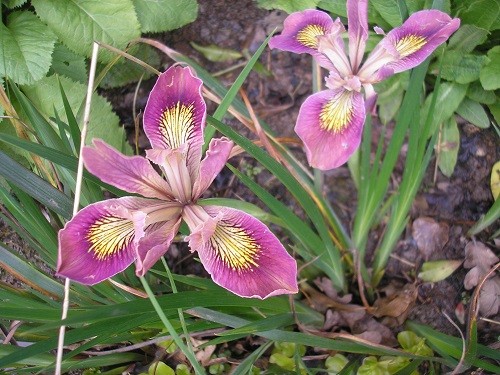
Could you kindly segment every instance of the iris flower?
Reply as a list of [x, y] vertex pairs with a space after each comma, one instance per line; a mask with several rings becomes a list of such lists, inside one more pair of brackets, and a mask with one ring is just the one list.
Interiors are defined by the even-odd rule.
[[[144, 113], [144, 128], [153, 148], [146, 151], [146, 156], [125, 156], [101, 140], [93, 140], [93, 147], [84, 147], [83, 158], [86, 168], [103, 181], [135, 195], [98, 202], [81, 209], [59, 233], [59, 253], [57, 274], [84, 284], [96, 284], [122, 271], [135, 261], [136, 275], [141, 276], [167, 251], [183, 220], [191, 231], [187, 238], [191, 251], [197, 251], [200, 261], [216, 283], [239, 296], [260, 298], [297, 292], [297, 264], [280, 242], [263, 223], [245, 212], [232, 208], [197, 204], [200, 198], [224, 166], [234, 144], [226, 138], [212, 140], [202, 161], [203, 134], [206, 116], [206, 106], [201, 93], [202, 81], [195, 76], [189, 67], [172, 67], [160, 76], [150, 94]], [[151, 162], [161, 171], [161, 175], [156, 171]]]
[[[301, 106], [295, 128], [296, 133], [303, 141], [309, 164], [313, 167], [324, 170], [335, 168], [345, 163], [360, 144], [366, 111], [370, 111], [376, 101], [376, 94], [372, 85], [396, 73], [411, 69], [422, 62], [460, 26], [460, 20], [451, 18], [446, 14], [437, 10], [425, 10], [414, 13], [400, 26], [388, 32], [363, 62], [363, 57], [368, 36], [367, 0], [347, 0], [348, 36], [349, 53], [346, 54], [342, 35], [346, 29], [338, 18], [334, 21], [328, 14], [317, 10], [307, 10], [290, 14], [285, 21], [283, 32], [270, 40], [269, 47], [291, 52], [311, 54], [319, 65], [329, 70], [329, 76], [325, 79], [327, 89], [309, 96]], [[376, 26], [375, 31], [383, 34], [382, 30]], [[361, 92], [363, 88], [366, 100]]]

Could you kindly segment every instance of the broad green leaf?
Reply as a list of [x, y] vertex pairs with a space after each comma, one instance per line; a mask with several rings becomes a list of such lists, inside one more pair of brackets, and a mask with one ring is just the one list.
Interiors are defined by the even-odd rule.
[[257, 0], [258, 6], [270, 10], [275, 9], [279, 9], [289, 13], [300, 11], [307, 9], [313, 9], [319, 4], [320, 0]]
[[15, 83], [22, 84], [31, 84], [37, 81], [46, 75], [50, 67], [52, 59], [51, 55], [56, 41], [56, 35], [32, 13], [28, 11], [17, 11], [10, 14], [6, 20], [6, 24], [0, 23], [0, 76], [6, 76], [12, 79]]
[[318, 7], [327, 11], [331, 13], [333, 15], [331, 16], [336, 16], [347, 17], [346, 2], [347, 1], [341, 0], [320, 0], [318, 4]]
[[476, 46], [480, 45], [486, 41], [488, 34], [488, 30], [482, 28], [475, 25], [465, 24], [458, 29], [451, 37], [449, 41], [448, 48], [451, 50], [462, 51], [460, 52], [468, 53], [472, 52]]
[[168, 0], [132, 0], [135, 7], [142, 32], [162, 32], [176, 29], [194, 21], [196, 19], [198, 11], [198, 5], [196, 0], [178, 0], [174, 1]]
[[460, 13], [460, 17], [462, 25], [468, 24], [472, 24], [490, 31], [491, 26], [495, 23], [500, 13], [500, 3], [496, 0], [477, 0], [475, 1], [470, 1], [467, 8]]
[[444, 124], [442, 129], [439, 150], [439, 158], [438, 165], [440, 170], [445, 176], [450, 177], [454, 170], [457, 160], [460, 143], [460, 136], [455, 118], [451, 116]]
[[469, 122], [480, 128], [488, 128], [490, 125], [490, 121], [486, 112], [481, 104], [466, 97], [457, 109], [456, 113]]
[[[113, 112], [110, 104], [102, 97], [97, 94], [93, 94], [90, 118], [90, 120], [87, 136], [88, 143], [94, 138], [98, 138], [102, 139], [117, 149], [127, 153], [131, 153], [131, 148], [125, 140], [125, 132], [123, 128], [119, 126], [119, 119]], [[24, 87], [23, 90], [33, 103], [37, 104], [39, 109], [48, 117], [52, 117], [55, 109], [63, 121], [67, 122], [66, 116], [58, 82], [57, 77], [52, 76], [43, 79], [37, 85]], [[86, 86], [80, 83], [74, 82], [65, 77], [59, 77], [71, 107], [74, 113], [78, 112], [86, 96]]]
[[236, 60], [242, 57], [241, 53], [235, 50], [223, 48], [213, 44], [205, 46], [199, 45], [191, 41], [191, 46], [196, 50], [203, 54], [208, 60], [215, 62], [229, 61]]
[[496, 101], [495, 103], [488, 105], [488, 108], [493, 116], [497, 125], [499, 125], [500, 123], [500, 101]]
[[398, 0], [372, 0], [371, 3], [373, 6], [388, 23], [393, 27], [399, 26], [403, 23], [404, 17], [408, 10], [401, 8], [402, 3]]
[[[441, 77], [447, 80], [463, 84], [469, 83], [478, 80], [481, 70], [488, 60], [486, 56], [482, 55], [465, 54], [461, 51], [448, 51], [443, 58], [441, 69]], [[439, 63], [434, 65], [436, 69]]]
[[[439, 125], [452, 116], [457, 109], [464, 98], [467, 90], [467, 85], [463, 85], [455, 83], [442, 83], [439, 90], [434, 111], [431, 115], [431, 124], [428, 135], [430, 137], [435, 131]], [[420, 121], [421, 126], [423, 127], [428, 116], [432, 98], [430, 94], [426, 99], [423, 106]]]
[[[430, 261], [423, 263], [421, 270], [417, 277], [426, 282], [436, 282], [441, 281], [445, 279], [449, 276], [462, 264], [462, 260], [439, 260], [435, 261]], [[405, 349], [407, 348], [403, 346]]]
[[479, 82], [473, 82], [469, 87], [467, 93], [467, 97], [482, 104], [494, 104], [497, 99], [494, 90], [485, 90]]
[[500, 161], [498, 161], [493, 165], [491, 174], [490, 183], [492, 194], [495, 200], [497, 200], [500, 195]]
[[496, 46], [488, 51], [487, 55], [490, 60], [481, 70], [480, 75], [480, 80], [482, 85], [485, 90], [495, 90], [500, 88], [500, 46]]
[[405, 0], [406, 5], [408, 9], [409, 14], [411, 14], [417, 11], [421, 10], [425, 8], [425, 0]]
[[27, 2], [27, 0], [2, 0], [1, 2], [8, 8], [12, 9], [20, 6]]
[[[75, 0], [32, 0], [32, 4], [41, 20], [47, 24], [67, 47], [80, 54], [90, 57], [94, 41], [99, 41], [123, 49], [131, 40], [140, 36], [140, 26], [131, 0], [115, 0], [97, 1]], [[107, 51], [100, 51], [99, 56], [100, 61], [109, 61], [113, 55]]]
[[88, 81], [87, 74], [87, 69], [84, 57], [75, 53], [62, 44], [58, 43], [55, 46], [54, 51], [52, 56], [53, 60], [50, 72], [71, 78], [73, 80], [78, 82], [85, 83]]

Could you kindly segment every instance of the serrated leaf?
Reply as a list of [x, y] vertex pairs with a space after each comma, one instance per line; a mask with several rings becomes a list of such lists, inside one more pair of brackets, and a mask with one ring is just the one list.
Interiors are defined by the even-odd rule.
[[440, 260], [436, 261], [430, 261], [423, 263], [421, 270], [417, 277], [426, 282], [436, 282], [441, 281], [445, 279], [449, 276], [462, 264], [462, 260]]
[[443, 58], [441, 69], [441, 77], [447, 80], [463, 84], [469, 83], [478, 80], [480, 75], [481, 70], [487, 62], [488, 58], [483, 55], [479, 55], [465, 54], [460, 51], [448, 51]]
[[460, 105], [457, 109], [456, 113], [469, 122], [480, 128], [487, 128], [490, 126], [490, 122], [488, 116], [486, 112], [481, 104], [465, 97]]
[[496, 96], [494, 91], [490, 90], [486, 90], [481, 86], [480, 82], [473, 82], [469, 87], [467, 93], [467, 97], [482, 104], [494, 104], [496, 101]]
[[31, 84], [45, 76], [49, 69], [51, 64], [51, 55], [56, 41], [56, 37], [52, 31], [45, 25], [32, 13], [28, 11], [17, 11], [12, 13], [7, 17], [6, 24], [0, 23], [0, 75], [9, 77], [15, 82], [19, 84]]
[[438, 166], [441, 171], [445, 176], [450, 177], [454, 170], [457, 160], [460, 143], [460, 137], [458, 128], [457, 123], [454, 117], [450, 117], [444, 124], [441, 134], [441, 142], [439, 148], [440, 151], [439, 156]]
[[75, 53], [62, 44], [58, 43], [55, 46], [53, 54], [53, 60], [50, 72], [65, 76], [79, 82], [84, 83], [88, 81], [87, 74], [87, 69], [84, 57]]
[[[93, 138], [100, 138], [119, 150], [128, 154], [131, 154], [131, 148], [125, 140], [125, 133], [123, 127], [119, 127], [119, 120], [117, 115], [113, 112], [110, 104], [102, 97], [95, 93], [92, 98], [90, 121], [87, 136], [87, 144]], [[37, 83], [37, 85], [23, 87], [23, 90], [28, 97], [47, 117], [53, 117], [55, 109], [63, 121], [67, 122], [64, 106], [61, 96], [58, 81], [56, 76], [51, 76], [45, 78]], [[77, 114], [86, 96], [86, 85], [72, 81], [68, 78], [64, 77], [58, 77], [68, 98], [69, 103], [74, 113]]]
[[371, 3], [374, 7], [380, 14], [385, 20], [388, 23], [393, 27], [399, 26], [403, 23], [404, 15], [407, 11], [407, 10], [401, 8], [401, 3], [397, 0], [372, 0]]
[[460, 13], [460, 17], [462, 25], [468, 24], [472, 24], [485, 29], [490, 30], [491, 26], [495, 23], [500, 13], [500, 3], [496, 0], [478, 0], [469, 2], [468, 7]]
[[203, 46], [199, 45], [194, 42], [190, 42], [191, 46], [196, 50], [203, 54], [207, 59], [213, 62], [217, 62], [230, 61], [238, 59], [242, 57], [242, 55], [240, 52], [230, 49], [222, 48], [216, 45], [212, 44], [207, 46]]
[[452, 36], [449, 41], [448, 49], [453, 50], [461, 51], [467, 53], [472, 52], [476, 46], [480, 45], [486, 41], [488, 34], [488, 30], [482, 28], [475, 25], [469, 25], [467, 24], [460, 27]]
[[27, 0], [2, 0], [2, 3], [8, 8], [12, 9], [20, 6], [27, 2]]
[[136, 10], [137, 15], [141, 28], [141, 32], [162, 32], [176, 29], [194, 21], [197, 17], [198, 9], [198, 5], [196, 0], [178, 0], [174, 1], [168, 0], [132, 0]]
[[320, 0], [257, 0], [258, 6], [268, 10], [279, 9], [289, 13], [300, 11], [307, 9], [314, 9], [320, 2]]
[[[97, 1], [75, 0], [32, 0], [32, 4], [41, 20], [45, 22], [68, 48], [80, 54], [90, 57], [94, 41], [100, 41], [118, 48], [123, 49], [129, 41], [140, 36], [140, 27], [136, 16], [134, 7], [131, 0], [115, 0]], [[110, 52], [101, 50], [99, 54], [99, 60], [109, 62], [114, 55]]]
[[485, 90], [495, 90], [500, 88], [500, 46], [496, 46], [488, 51], [487, 55], [490, 60], [481, 70], [480, 75], [480, 81], [482, 85]]
[[[136, 63], [127, 59], [122, 59], [114, 65], [111, 68], [107, 73], [101, 83], [102, 88], [111, 88], [123, 86], [130, 83], [139, 81], [141, 79], [147, 79], [151, 77], [152, 73]], [[160, 65], [160, 59], [157, 51], [148, 45], [141, 44], [133, 47], [128, 53], [152, 66], [157, 69]]]
[[497, 200], [500, 195], [500, 161], [498, 161], [493, 165], [491, 174], [490, 183], [492, 194], [495, 200]]

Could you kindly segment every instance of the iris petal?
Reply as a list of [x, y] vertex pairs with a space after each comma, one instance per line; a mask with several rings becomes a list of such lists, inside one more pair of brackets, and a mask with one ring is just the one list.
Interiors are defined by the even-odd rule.
[[353, 72], [357, 70], [363, 57], [368, 36], [368, 0], [348, 0], [347, 3], [348, 25], [349, 47], [349, 54]]
[[306, 154], [310, 165], [318, 169], [327, 170], [337, 167], [345, 163], [360, 144], [362, 130], [365, 118], [365, 110], [363, 96], [358, 92], [345, 90], [341, 88], [336, 90], [326, 90], [309, 96], [302, 105], [298, 116], [295, 131], [304, 143]]
[[298, 291], [296, 278], [297, 274], [297, 266], [295, 261], [286, 251], [279, 241], [269, 230], [265, 225], [253, 217], [239, 210], [224, 207], [212, 206], [206, 206], [202, 208], [209, 216], [195, 229], [191, 228], [191, 234], [188, 239], [192, 251], [197, 251], [202, 263], [211, 276], [215, 283], [242, 297], [257, 298], [263, 299], [275, 295], [295, 293]]

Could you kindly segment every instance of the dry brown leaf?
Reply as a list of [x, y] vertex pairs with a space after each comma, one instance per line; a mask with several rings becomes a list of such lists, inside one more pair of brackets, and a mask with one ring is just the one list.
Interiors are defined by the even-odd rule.
[[496, 276], [496, 277], [486, 280], [484, 284], [480, 293], [479, 300], [479, 310], [481, 314], [487, 317], [497, 314], [500, 308], [500, 277]]
[[376, 300], [373, 306], [373, 310], [370, 312], [376, 317], [380, 317], [385, 316], [397, 318], [400, 321], [404, 321], [409, 313], [417, 297], [417, 287], [413, 284], [407, 284], [401, 289], [393, 294], [387, 296]]
[[431, 255], [435, 252], [442, 249], [449, 239], [449, 228], [447, 224], [437, 222], [433, 219], [428, 217], [420, 217], [413, 222], [412, 233], [414, 239], [420, 252], [421, 252], [425, 260], [428, 260]]
[[464, 287], [469, 290], [476, 286], [481, 278], [485, 276], [495, 263], [499, 262], [499, 258], [486, 246], [482, 242], [472, 241], [465, 246], [465, 255], [464, 268], [472, 268], [466, 275], [464, 281]]

